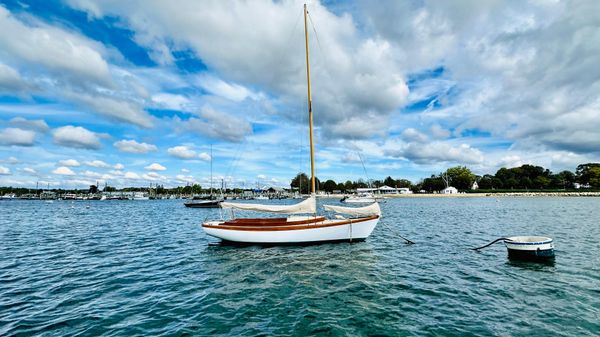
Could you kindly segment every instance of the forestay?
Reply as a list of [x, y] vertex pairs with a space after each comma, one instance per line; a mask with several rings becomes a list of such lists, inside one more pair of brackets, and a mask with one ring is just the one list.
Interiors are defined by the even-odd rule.
[[324, 210], [333, 211], [339, 213], [355, 215], [371, 216], [372, 215], [381, 215], [381, 211], [378, 203], [376, 202], [372, 204], [364, 207], [353, 208], [355, 207], [348, 207], [328, 205], [323, 205]]
[[292, 214], [316, 214], [316, 199], [313, 195], [311, 197], [299, 203], [291, 205], [269, 205], [261, 204], [243, 203], [239, 203], [221, 202], [221, 208], [234, 209], [256, 211], [260, 211], [273, 213]]

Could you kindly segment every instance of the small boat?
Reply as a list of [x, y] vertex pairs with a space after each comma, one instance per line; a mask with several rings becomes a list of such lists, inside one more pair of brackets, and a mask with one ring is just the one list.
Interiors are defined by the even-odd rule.
[[375, 197], [371, 194], [358, 194], [360, 195], [347, 196], [343, 197], [340, 201], [340, 202], [349, 203], [373, 203], [377, 201]]
[[207, 221], [201, 225], [206, 234], [228, 242], [248, 244], [265, 244], [269, 245], [290, 244], [305, 244], [346, 241], [363, 241], [372, 233], [380, 218], [381, 212], [377, 202], [367, 206], [356, 208], [328, 205], [322, 207], [327, 211], [349, 215], [348, 217], [338, 215], [331, 219], [318, 215], [317, 210], [315, 188], [315, 171], [313, 129], [313, 117], [310, 78], [310, 72], [307, 18], [308, 12], [305, 3], [304, 8], [304, 16], [307, 87], [307, 100], [310, 147], [311, 179], [311, 195], [308, 199], [292, 205], [281, 205], [222, 202], [220, 207], [231, 210], [233, 216], [233, 209], [242, 210], [286, 214], [286, 217], [268, 218], [233, 218], [227, 221], [223, 220]]
[[143, 192], [134, 192], [132, 199], [135, 200], [150, 200], [149, 195], [147, 193]]
[[223, 200], [201, 200], [203, 201], [190, 202], [184, 203], [185, 207], [192, 208], [219, 208], [222, 201]]
[[503, 239], [504, 243], [508, 250], [508, 255], [509, 259], [540, 260], [545, 260], [555, 258], [553, 241], [550, 237], [536, 236], [514, 236]]

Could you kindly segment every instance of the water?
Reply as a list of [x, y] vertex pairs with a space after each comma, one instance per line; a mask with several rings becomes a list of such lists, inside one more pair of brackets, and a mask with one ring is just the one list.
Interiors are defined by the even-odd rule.
[[[0, 336], [89, 336], [178, 335], [255, 336], [259, 335], [386, 336], [596, 336], [600, 334], [600, 225], [600, 198], [417, 198], [389, 200], [382, 205], [384, 217], [367, 242], [299, 247], [233, 247], [208, 245], [217, 241], [204, 235], [198, 224], [208, 216], [218, 216], [219, 210], [186, 209], [180, 201], [101, 201], [78, 202], [0, 201]], [[509, 261], [502, 243], [478, 253], [468, 250], [504, 235], [547, 235], [555, 239], [557, 261], [552, 264], [516, 263]], [[415, 240], [416, 245], [405, 245], [399, 235]]]

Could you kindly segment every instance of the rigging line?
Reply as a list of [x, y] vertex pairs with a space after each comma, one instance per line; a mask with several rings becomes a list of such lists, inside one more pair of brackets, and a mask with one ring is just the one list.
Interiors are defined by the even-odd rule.
[[[289, 50], [291, 45], [292, 45], [292, 37], [296, 31], [301, 18], [304, 15], [300, 12], [297, 16], [296, 21], [293, 28], [290, 32], [287, 39], [287, 44], [284, 49], [283, 48], [281, 52], [277, 62], [276, 61], [276, 65], [279, 65], [283, 63], [283, 60], [285, 56], [285, 52]], [[275, 78], [276, 72], [271, 72], [272, 78], [273, 79]]]
[[[321, 45], [314, 23], [310, 14], [308, 11], [308, 17], [311, 24], [320, 53], [322, 54], [325, 61], [325, 66], [328, 70], [332, 68], [329, 65], [328, 59], [325, 54]], [[371, 181], [367, 172], [365, 164], [361, 154], [359, 150], [355, 150], [358, 156], [362, 166], [364, 172], [367, 179], [368, 186], [371, 187]], [[337, 95], [333, 95], [334, 98], [337, 104], [342, 105]], [[342, 113], [345, 121], [347, 117], [345, 109], [342, 109]], [[351, 140], [355, 143], [356, 139], [352, 133], [350, 133]]]

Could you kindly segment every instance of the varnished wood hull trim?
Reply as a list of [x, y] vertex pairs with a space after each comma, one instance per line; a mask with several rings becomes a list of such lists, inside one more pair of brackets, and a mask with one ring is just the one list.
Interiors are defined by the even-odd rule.
[[203, 224], [202, 227], [207, 228], [215, 228], [227, 230], [257, 231], [278, 231], [301, 230], [346, 225], [351, 224], [355, 224], [366, 221], [377, 219], [380, 217], [378, 216], [371, 216], [373, 217], [341, 220], [329, 223], [327, 222], [320, 222], [312, 224], [302, 224], [272, 225], [274, 226], [266, 225], [262, 226], [236, 225], [228, 225], [227, 223], [215, 225]]
[[316, 243], [334, 241], [352, 241], [365, 239], [372, 233], [380, 218], [376, 216], [367, 218], [348, 220], [340, 220], [322, 224], [291, 226], [281, 226], [266, 228], [250, 228], [246, 227], [228, 228], [224, 228], [216, 223], [212, 224], [205, 224], [201, 227], [209, 235], [224, 240], [232, 242], [251, 244], [301, 244]]
[[312, 224], [324, 221], [326, 217], [318, 217], [302, 220], [290, 221], [286, 218], [263, 219], [245, 218], [236, 219], [225, 222], [219, 225], [222, 226], [284, 226], [297, 225], [308, 224]]

